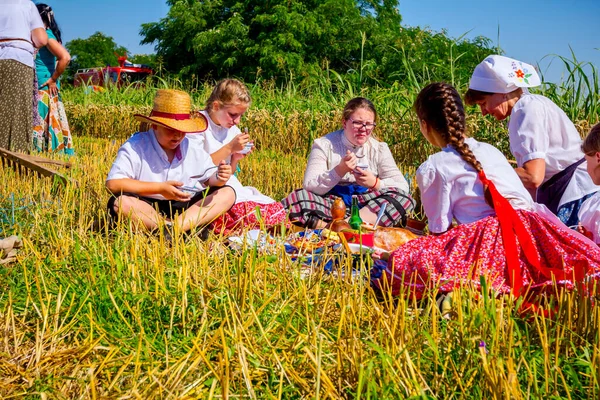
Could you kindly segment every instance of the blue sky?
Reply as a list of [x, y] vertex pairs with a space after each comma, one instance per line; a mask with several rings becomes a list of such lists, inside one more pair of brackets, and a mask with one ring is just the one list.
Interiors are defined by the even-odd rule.
[[[555, 59], [548, 68], [551, 58], [546, 56], [554, 53], [571, 58], [570, 45], [579, 60], [590, 62], [600, 68], [600, 22], [600, 0], [531, 0], [527, 1], [505, 0], [501, 2], [454, 0], [400, 0], [400, 12], [403, 18], [403, 25], [427, 27], [435, 31], [446, 29], [450, 36], [458, 37], [468, 32], [467, 37], [486, 36], [496, 45], [500, 28], [499, 42], [506, 55], [532, 64], [539, 63], [548, 81], [559, 81], [563, 68], [560, 61]], [[127, 47], [133, 54], [154, 52], [150, 45], [141, 46], [139, 32], [141, 23], [154, 22], [165, 16], [169, 9], [164, 0], [47, 0], [54, 9], [56, 18], [61, 25], [64, 42], [77, 38], [86, 38], [98, 30], [113, 37], [118, 44]]]

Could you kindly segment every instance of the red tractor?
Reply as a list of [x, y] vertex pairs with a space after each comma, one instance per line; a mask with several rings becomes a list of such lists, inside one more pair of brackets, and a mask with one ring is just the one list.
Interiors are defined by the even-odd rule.
[[142, 64], [134, 64], [128, 61], [125, 56], [118, 57], [119, 67], [113, 67], [110, 66], [93, 68], [79, 69], [74, 76], [74, 87], [82, 86], [103, 87], [113, 84], [119, 87], [130, 84], [143, 81], [155, 72], [149, 66]]

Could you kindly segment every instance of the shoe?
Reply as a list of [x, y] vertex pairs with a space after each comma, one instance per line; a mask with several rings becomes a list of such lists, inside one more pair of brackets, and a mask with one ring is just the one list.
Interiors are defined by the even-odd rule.
[[314, 230], [315, 228], [316, 230], [318, 226], [321, 221], [316, 215], [312, 214], [307, 217], [306, 222], [305, 224], [306, 228]]
[[172, 243], [173, 239], [173, 229], [172, 225], [165, 224], [163, 227], [162, 231], [162, 235], [166, 243]]
[[207, 241], [209, 237], [210, 231], [206, 226], [198, 228], [194, 230], [189, 230], [183, 233], [185, 240], [189, 240], [195, 238], [193, 237], [197, 237], [202, 241]]

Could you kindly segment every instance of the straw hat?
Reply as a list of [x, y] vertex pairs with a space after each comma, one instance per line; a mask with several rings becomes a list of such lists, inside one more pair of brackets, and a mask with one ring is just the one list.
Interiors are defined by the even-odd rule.
[[160, 89], [155, 95], [153, 108], [149, 116], [135, 114], [134, 117], [140, 121], [156, 124], [182, 132], [186, 133], [197, 132], [202, 132], [206, 130], [208, 126], [208, 122], [204, 116], [200, 114], [192, 119], [191, 110], [191, 98], [186, 92], [170, 89]]

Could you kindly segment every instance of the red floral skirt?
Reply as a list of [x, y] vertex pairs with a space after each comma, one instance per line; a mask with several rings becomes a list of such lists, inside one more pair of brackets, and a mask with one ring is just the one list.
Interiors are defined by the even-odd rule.
[[227, 212], [218, 218], [213, 223], [213, 228], [216, 233], [229, 234], [236, 230], [245, 229], [257, 229], [261, 227], [261, 223], [257, 217], [256, 208], [259, 207], [263, 226], [268, 228], [282, 224], [289, 224], [286, 211], [282, 204], [278, 202], [266, 204], [262, 204], [251, 201], [244, 201], [236, 204]]
[[[382, 290], [392, 290], [393, 295], [397, 295], [402, 291], [420, 298], [425, 290], [437, 287], [443, 292], [452, 291], [454, 287], [468, 285], [478, 289], [480, 285], [480, 277], [484, 276], [488, 285], [499, 293], [508, 293], [511, 289], [507, 273], [507, 265], [502, 237], [497, 217], [491, 216], [475, 222], [458, 226], [439, 236], [427, 236], [413, 240], [395, 250], [390, 256], [387, 266], [380, 276], [373, 280], [374, 285]], [[563, 269], [568, 277], [580, 276], [584, 281], [591, 282], [595, 279], [600, 283], [600, 247], [594, 245], [566, 227], [557, 225], [533, 212], [517, 210], [519, 217], [523, 222], [540, 260], [542, 267]], [[552, 278], [541, 273], [527, 262], [517, 240], [519, 250], [523, 287], [538, 291], [554, 286]], [[561, 286], [572, 288], [575, 278], [555, 282]]]

